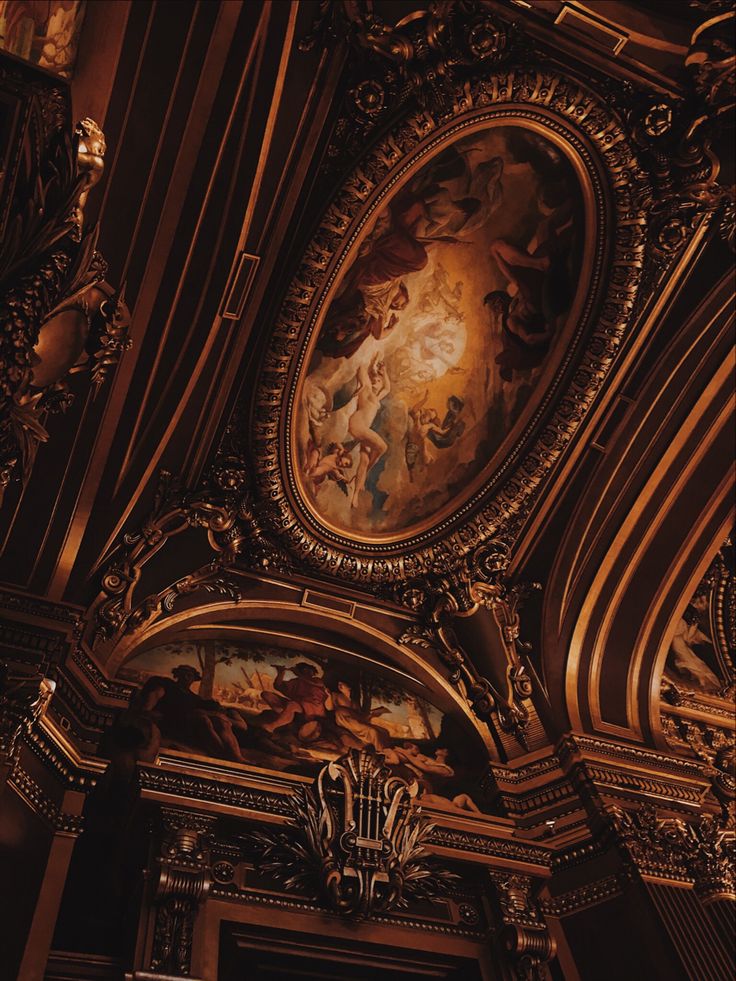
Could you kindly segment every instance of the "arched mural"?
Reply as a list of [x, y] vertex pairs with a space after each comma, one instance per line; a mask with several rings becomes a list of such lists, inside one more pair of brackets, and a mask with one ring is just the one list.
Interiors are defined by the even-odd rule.
[[54, 72], [65, 78], [72, 78], [79, 40], [86, 7], [84, 0], [45, 0], [38, 2], [31, 0], [0, 0], [0, 48], [41, 67]]
[[732, 535], [722, 547], [701, 580], [677, 625], [671, 642], [663, 679], [665, 691], [672, 683], [680, 689], [719, 695], [733, 685], [736, 678], [736, 567]]
[[491, 469], [494, 456], [546, 386], [537, 382], [554, 374], [581, 303], [584, 211], [580, 179], [565, 150], [537, 128], [495, 123], [446, 143], [385, 198], [344, 264], [312, 342], [297, 399], [294, 417], [295, 470], [304, 496], [321, 522], [347, 535], [399, 535], [433, 521], [465, 497]]
[[315, 775], [325, 762], [337, 758], [352, 748], [373, 747], [401, 775], [417, 781], [421, 798], [437, 806], [476, 812], [483, 806], [477, 790], [487, 757], [478, 735], [462, 720], [445, 713], [380, 670], [368, 670], [355, 659], [337, 660], [259, 645], [207, 639], [199, 643], [179, 642], [164, 644], [133, 657], [120, 670], [119, 677], [136, 685], [129, 709], [157, 726], [162, 746], [194, 755], [214, 757], [279, 771]]

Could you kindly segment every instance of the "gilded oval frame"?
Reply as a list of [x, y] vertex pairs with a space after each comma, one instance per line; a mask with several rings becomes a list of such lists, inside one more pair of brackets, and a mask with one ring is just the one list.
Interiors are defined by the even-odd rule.
[[[334, 196], [289, 288], [264, 359], [256, 399], [254, 425], [257, 459], [257, 488], [273, 527], [305, 564], [351, 581], [379, 583], [420, 575], [442, 561], [452, 561], [493, 536], [513, 542], [543, 482], [578, 427], [610, 367], [634, 307], [643, 263], [649, 186], [622, 124], [601, 99], [579, 82], [543, 70], [523, 69], [495, 75], [467, 86], [458, 94], [452, 119], [435, 120], [425, 112], [411, 114], [371, 148]], [[537, 399], [513, 450], [490, 475], [484, 467], [485, 482], [440, 521], [428, 520], [412, 533], [381, 540], [349, 536], [323, 525], [300, 494], [292, 463], [291, 419], [302, 373], [327, 300], [367, 221], [388, 194], [430, 155], [465, 132], [492, 121], [494, 125], [527, 125], [572, 149], [565, 154], [575, 168], [586, 203], [585, 223], [596, 239], [587, 297], [567, 351], [559, 358], [550, 387]]]

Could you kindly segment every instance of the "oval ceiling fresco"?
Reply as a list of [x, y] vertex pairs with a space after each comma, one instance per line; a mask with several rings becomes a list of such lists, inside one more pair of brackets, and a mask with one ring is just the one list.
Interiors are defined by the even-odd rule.
[[443, 141], [385, 191], [344, 258], [316, 321], [297, 384], [291, 423], [291, 464], [301, 496], [319, 523], [342, 536], [367, 541], [394, 540], [426, 530], [449, 516], [488, 480], [529, 421], [561, 363], [585, 300], [594, 234], [585, 235], [592, 211], [585, 170], [559, 135], [529, 121], [510, 122], [507, 117]]

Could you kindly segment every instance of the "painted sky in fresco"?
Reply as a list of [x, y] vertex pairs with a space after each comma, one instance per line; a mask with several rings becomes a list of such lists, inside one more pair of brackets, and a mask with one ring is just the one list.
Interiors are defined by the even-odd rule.
[[364, 535], [398, 533], [434, 516], [465, 491], [486, 467], [528, 405], [539, 376], [557, 363], [578, 287], [582, 245], [583, 204], [579, 185], [570, 162], [548, 139], [520, 126], [496, 126], [463, 138], [438, 153], [390, 197], [347, 264], [319, 328], [298, 399], [294, 426], [295, 464], [303, 492], [318, 518], [344, 532]]

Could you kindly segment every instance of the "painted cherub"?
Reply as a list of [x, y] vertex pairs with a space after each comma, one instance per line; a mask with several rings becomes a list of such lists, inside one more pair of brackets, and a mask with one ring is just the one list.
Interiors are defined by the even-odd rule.
[[330, 442], [327, 447], [327, 452], [321, 455], [317, 453], [316, 459], [311, 460], [304, 474], [309, 478], [313, 485], [315, 493], [327, 478], [337, 483], [341, 490], [347, 495], [349, 482], [347, 473], [353, 466], [351, 451], [354, 445], [349, 447], [337, 442]]

